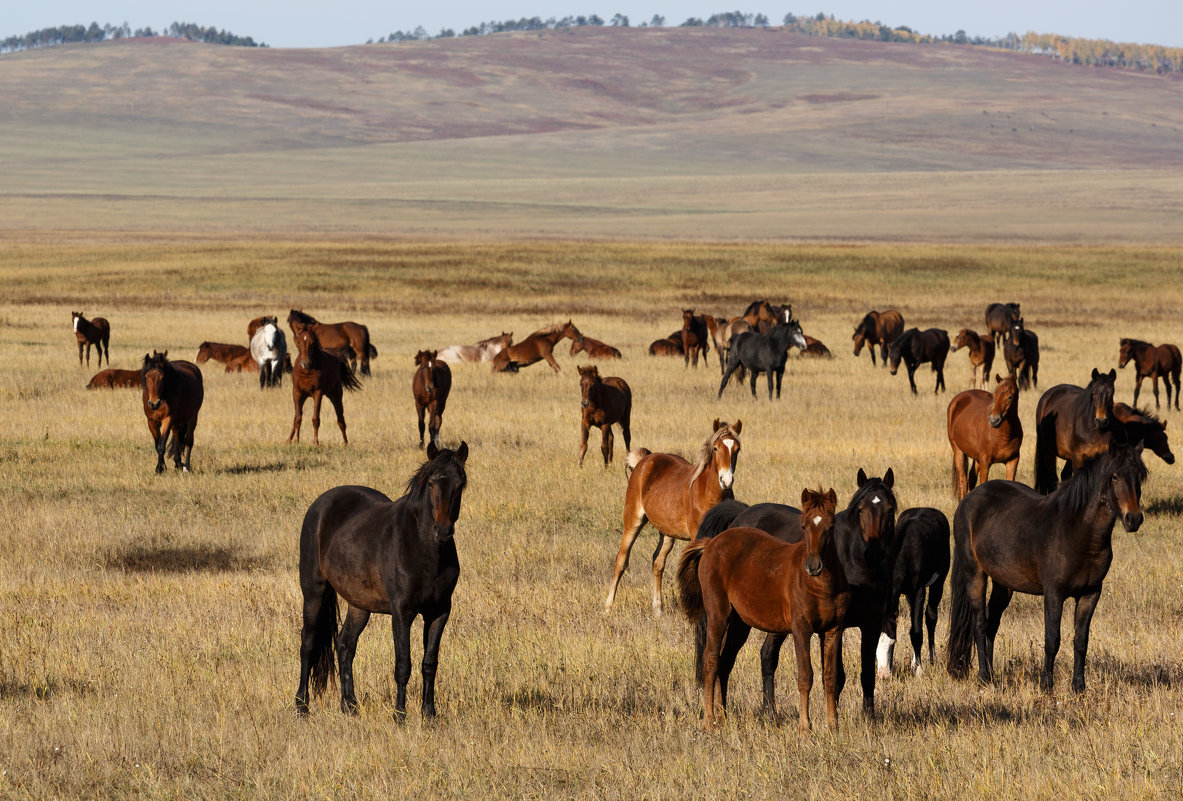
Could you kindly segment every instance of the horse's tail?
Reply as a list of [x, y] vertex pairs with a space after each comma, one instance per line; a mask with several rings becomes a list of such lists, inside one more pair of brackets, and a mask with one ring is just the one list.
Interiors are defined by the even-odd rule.
[[745, 503], [732, 499], [721, 501], [706, 512], [699, 525], [694, 540], [709, 540], [731, 527], [732, 522], [749, 506]]
[[965, 525], [961, 514], [956, 514], [954, 524], [954, 548], [952, 568], [950, 572], [951, 596], [950, 626], [947, 647], [947, 673], [956, 678], [963, 678], [968, 674], [974, 641], [974, 615], [970, 603], [968, 588], [970, 577], [969, 557], [964, 551], [968, 547], [967, 532], [961, 533]]
[[705, 610], [701, 585], [698, 574], [698, 568], [703, 552], [709, 541], [697, 541], [688, 545], [683, 552], [677, 574], [677, 580], [680, 600], [683, 611], [691, 622], [694, 622], [704, 614]]
[[369, 358], [373, 359], [378, 357], [378, 350], [371, 343], [367, 342], [365, 347]]
[[1055, 419], [1052, 413], [1048, 413], [1037, 422], [1034, 473], [1035, 471], [1034, 486], [1035, 490], [1046, 495], [1055, 490], [1057, 485], [1056, 466], [1057, 451], [1056, 443]]
[[641, 459], [652, 452], [647, 449], [642, 447], [629, 452], [626, 459], [625, 471], [626, 477], [630, 476], [632, 472], [639, 463]]
[[311, 652], [309, 656], [310, 665], [309, 682], [312, 695], [318, 695], [324, 692], [330, 682], [334, 681], [336, 664], [334, 649], [334, 644], [338, 629], [338, 611], [337, 592], [326, 580], [321, 598], [321, 603], [315, 623], [313, 634]]
[[342, 386], [345, 390], [354, 391], [361, 389], [362, 385], [352, 367], [346, 360], [341, 363], [341, 382]]

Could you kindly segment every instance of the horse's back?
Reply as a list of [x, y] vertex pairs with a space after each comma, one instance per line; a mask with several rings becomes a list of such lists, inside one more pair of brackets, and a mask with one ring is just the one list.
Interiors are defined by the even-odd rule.
[[1084, 392], [1084, 388], [1071, 384], [1059, 384], [1048, 389], [1041, 396], [1037, 404], [1036, 413], [1036, 419], [1037, 423], [1041, 421], [1050, 413], [1058, 414], [1069, 404], [1077, 398]]
[[904, 320], [901, 313], [894, 309], [889, 309], [877, 315], [876, 327], [882, 344], [889, 344], [903, 333], [904, 327]]
[[767, 502], [751, 505], [732, 520], [732, 526], [742, 526], [755, 527], [780, 540], [787, 542], [797, 542], [803, 538], [800, 520], [801, 510], [784, 504]]
[[971, 389], [960, 392], [950, 400], [947, 410], [947, 431], [950, 441], [955, 441], [955, 436], [964, 436], [967, 432], [979, 432], [986, 423], [986, 417], [994, 396], [985, 390]]
[[932, 584], [944, 578], [950, 563], [950, 524], [948, 518], [939, 510], [929, 507], [916, 507], [901, 512], [895, 526], [900, 557], [895, 560], [893, 585], [898, 590], [905, 588], [914, 589]]

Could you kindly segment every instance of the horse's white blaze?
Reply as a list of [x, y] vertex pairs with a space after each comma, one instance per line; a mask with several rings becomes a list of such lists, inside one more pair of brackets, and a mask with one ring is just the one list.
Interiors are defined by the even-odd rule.
[[76, 334], [79, 330], [79, 324], [81, 318], [75, 317], [73, 321], [73, 329]]
[[820, 523], [822, 519], [822, 516], [818, 515], [813, 520], [814, 525], [816, 525]]
[[721, 487], [725, 489], [729, 488], [733, 484], [734, 478], [733, 467], [735, 460], [735, 455], [734, 450], [736, 443], [735, 439], [725, 438], [721, 442], [727, 448], [729, 457], [727, 467], [719, 470], [719, 482]]
[[872, 502], [873, 504], [877, 504], [881, 503], [881, 498], [877, 495], [872, 497]]
[[876, 658], [878, 667], [881, 672], [890, 671], [890, 669], [895, 641], [885, 633], [881, 633], [876, 652]]
[[925, 586], [927, 587], [931, 586], [937, 582], [940, 577], [940, 573], [934, 573]]
[[729, 453], [734, 450], [735, 441], [731, 439], [725, 439], [721, 442], [727, 447]]

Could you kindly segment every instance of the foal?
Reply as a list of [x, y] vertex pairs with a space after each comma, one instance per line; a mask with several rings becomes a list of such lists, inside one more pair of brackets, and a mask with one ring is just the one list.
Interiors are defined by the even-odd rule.
[[963, 328], [958, 333], [949, 351], [954, 352], [963, 347], [968, 348], [971, 371], [971, 384], [973, 389], [986, 389], [996, 352], [995, 344], [991, 338], [979, 336], [976, 332], [970, 329]]
[[104, 351], [107, 355], [107, 366], [110, 367], [109, 360], [109, 349], [110, 327], [108, 321], [101, 317], [96, 317], [89, 321], [79, 312], [72, 312], [73, 328], [77, 340], [80, 366], [83, 362], [83, 351], [85, 347], [86, 364], [89, 368], [89, 357], [91, 345], [95, 346], [98, 359], [97, 366], [102, 367]]
[[418, 420], [419, 442], [420, 449], [424, 446], [425, 414], [428, 418], [428, 430], [431, 443], [439, 449], [439, 432], [451, 384], [451, 371], [447, 364], [437, 358], [438, 351], [419, 351], [415, 358], [416, 371], [413, 376], [412, 388]]
[[620, 424], [626, 450], [631, 448], [630, 420], [631, 416], [631, 389], [625, 381], [618, 377], [601, 378], [597, 367], [578, 366], [582, 398], [581, 445], [579, 455], [579, 466], [582, 467], [588, 444], [589, 427], [598, 427], [601, 432], [601, 447], [606, 468], [612, 460], [614, 436], [611, 427], [613, 423]]

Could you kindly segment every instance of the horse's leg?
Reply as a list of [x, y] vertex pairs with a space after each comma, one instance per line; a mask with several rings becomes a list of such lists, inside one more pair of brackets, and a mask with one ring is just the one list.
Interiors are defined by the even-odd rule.
[[171, 417], [166, 417], [154, 427], [152, 423], [149, 423], [149, 428], [153, 432], [155, 448], [158, 458], [156, 468], [156, 473], [163, 473], [165, 470], [164, 462], [167, 443], [172, 425]]
[[438, 656], [442, 634], [450, 615], [450, 607], [430, 620], [424, 615], [424, 628], [423, 635], [424, 649], [421, 667], [422, 680], [423, 684], [421, 713], [424, 718], [436, 717], [435, 700], [435, 680], [438, 664]]
[[799, 731], [803, 736], [811, 733], [811, 726], [809, 712], [809, 696], [813, 681], [813, 671], [810, 654], [810, 645], [812, 634], [808, 629], [799, 631], [795, 629], [793, 633], [797, 666], [797, 683], [799, 694]]
[[439, 445], [439, 431], [442, 424], [442, 417], [438, 412], [438, 402], [433, 404], [429, 409], [429, 439], [438, 449]]
[[721, 709], [726, 713], [729, 678], [735, 663], [738, 653], [750, 635], [751, 627], [746, 624], [733, 612], [729, 617], [717, 667], [717, 679], [719, 688]]
[[[757, 398], [756, 387], [759, 374], [759, 370], [754, 367], [752, 367], [750, 371], [750, 388], [753, 399]], [[771, 382], [769, 396], [771, 400]]]
[[1013, 459], [1005, 463], [1006, 473], [1006, 477], [1008, 481], [1015, 481], [1019, 464], [1019, 458], [1017, 454]]
[[879, 635], [882, 630], [882, 608], [875, 613], [866, 613], [866, 619], [861, 626], [860, 657], [860, 681], [863, 693], [863, 712], [866, 717], [874, 719], [874, 693], [876, 681], [876, 651]]
[[956, 498], [959, 500], [963, 499], [968, 492], [968, 481], [966, 464], [967, 460], [966, 454], [960, 450], [956, 444], [951, 443], [953, 464], [953, 486]]
[[914, 365], [910, 363], [906, 365], [910, 384], [911, 390], [914, 395], [917, 394], [917, 389], [914, 378], [914, 374], [918, 365]]
[[344, 714], [357, 715], [358, 707], [354, 691], [353, 672], [353, 662], [359, 637], [369, 621], [370, 612], [349, 604], [341, 629], [337, 636], [338, 667], [341, 696], [340, 706]]
[[191, 456], [194, 440], [194, 433], [197, 422], [197, 417], [195, 416], [189, 422], [186, 427], [185, 450], [183, 472], [191, 472]]
[[1142, 382], [1144, 376], [1139, 373], [1136, 377], [1136, 382], [1133, 399], [1132, 405], [1137, 408], [1138, 398]]
[[626, 455], [631, 449], [631, 408], [627, 408], [619, 421], [625, 446]]
[[424, 446], [425, 418], [425, 405], [416, 398], [415, 404], [418, 421], [419, 446], [422, 450]]
[[302, 411], [307, 395], [295, 388], [295, 384], [293, 382], [293, 397], [295, 410], [292, 428], [289, 436], [288, 443], [290, 444], [294, 438], [297, 443], [300, 439], [300, 430], [302, 423]]
[[648, 520], [641, 505], [639, 498], [630, 505], [630, 498], [626, 495], [621, 541], [614, 565], [613, 574], [605, 604], [606, 612], [611, 609], [620, 579], [627, 568], [630, 552], [641, 530]]
[[779, 399], [781, 396], [782, 382], [785, 369], [783, 365], [777, 372], [776, 381], [776, 397]]
[[[773, 389], [776, 378], [774, 369], [771, 366], [767, 371], [768, 397], [771, 402], [773, 398]], [[779, 386], [778, 388], [777, 397], [779, 397]]]
[[543, 357], [550, 365], [557, 374], [561, 372], [560, 366], [554, 358], [552, 348], [544, 348]]
[[180, 423], [173, 427], [173, 433], [172, 454], [174, 462], [174, 469], [181, 470], [183, 465], [183, 454], [187, 433], [188, 424]]
[[925, 588], [922, 584], [912, 592], [908, 597], [911, 615], [910, 638], [913, 650], [911, 666], [914, 675], [918, 675], [921, 671], [922, 660], [921, 655], [923, 648], [923, 636], [925, 612]]
[[703, 729], [711, 732], [715, 723], [714, 700], [720, 654], [728, 617], [717, 613], [713, 614], [708, 609], [705, 644], [702, 655], [703, 677]]
[[259, 362], [258, 368], [259, 376], [259, 383], [260, 389], [264, 389], [267, 385], [267, 361]]
[[654, 553], [653, 562], [653, 591], [652, 608], [655, 616], [660, 616], [662, 612], [662, 578], [666, 560], [675, 543], [675, 539], [659, 532], [659, 541]]
[[1077, 599], [1075, 611], [1074, 660], [1072, 687], [1073, 691], [1079, 693], [1085, 690], [1084, 666], [1088, 645], [1091, 620], [1100, 596], [1100, 589], [1097, 592], [1082, 596]]
[[578, 464], [581, 469], [588, 445], [588, 440], [590, 425], [585, 417], [581, 423], [581, 442], [579, 452]]
[[79, 340], [78, 345], [78, 351], [79, 365], [83, 367], [83, 360], [84, 342]]
[[[738, 359], [733, 359], [729, 350], [728, 361], [728, 366], [723, 374], [717, 395], [717, 399], [720, 398], [731, 376], [740, 366]], [[743, 381], [743, 377], [740, 377], [739, 381]]]
[[838, 724], [837, 710], [838, 696], [836, 691], [837, 677], [837, 664], [842, 645], [842, 628], [836, 627], [819, 635], [821, 641], [821, 651], [823, 687], [825, 698], [827, 723], [832, 729], [837, 730]]
[[1011, 602], [1013, 595], [1013, 591], [1000, 585], [995, 582], [992, 586], [987, 606], [986, 617], [986, 658], [993, 671], [994, 646], [1002, 615]]
[[[1064, 600], [1056, 588], [1047, 588], [1044, 598], [1045, 636], [1045, 658], [1040, 680], [1040, 689], [1049, 692], [1054, 686], [1054, 662], [1060, 646], [1060, 629]], [[1083, 682], [1083, 673], [1080, 680]]]
[[897, 638], [897, 630], [899, 609], [898, 594], [893, 589], [891, 596], [895, 603], [889, 600], [886, 606], [884, 618], [876, 649], [877, 676], [882, 679], [891, 678], [894, 659], [894, 649]]
[[613, 458], [614, 435], [610, 423], [600, 427], [601, 433], [601, 448], [604, 460], [604, 467], [608, 467]]
[[935, 582], [927, 587], [927, 599], [924, 616], [928, 634], [929, 648], [929, 665], [935, 664], [935, 630], [938, 618], [938, 611], [943, 591], [943, 582]]
[[988, 658], [987, 639], [987, 576], [974, 561], [967, 566], [967, 572], [973, 573], [965, 579], [969, 606], [972, 611], [975, 645], [978, 653], [979, 681], [985, 685], [992, 681], [992, 665]]
[[781, 648], [785, 640], [790, 635], [782, 633], [769, 633], [765, 639], [760, 651], [763, 691], [762, 712], [770, 718], [774, 718], [776, 714], [775, 695], [775, 676], [779, 661]]
[[[337, 386], [328, 396], [335, 410], [337, 422], [342, 434], [344, 446], [348, 446], [348, 440], [346, 430], [346, 424], [343, 412], [343, 391], [341, 386]], [[438, 426], [437, 431], [433, 436], [438, 448]]]
[[934, 395], [939, 391], [947, 391], [943, 370], [944, 363], [942, 359], [939, 363], [935, 362], [933, 368], [936, 373], [936, 387], [934, 390]]
[[394, 716], [396, 722], [403, 723], [406, 718], [406, 691], [412, 669], [410, 650], [410, 629], [415, 616], [413, 611], [395, 607], [392, 616], [392, 628], [395, 656], [396, 702]]
[[324, 395], [320, 389], [315, 389], [312, 394], [313, 406], [312, 424], [313, 426], [313, 445], [318, 447], [319, 443], [318, 433], [321, 417], [321, 407]]
[[1156, 371], [1151, 377], [1153, 392], [1155, 400], [1156, 412], [1160, 407], [1158, 380], [1158, 375]]
[[[303, 618], [300, 654], [301, 663], [300, 678], [295, 701], [297, 714], [308, 715], [309, 685], [314, 660], [320, 656], [316, 653], [318, 624], [321, 624], [321, 614], [325, 599], [326, 582], [318, 566], [315, 578], [308, 579], [301, 577], [303, 589]], [[331, 622], [335, 625], [336, 621], [334, 600], [334, 612]]]

